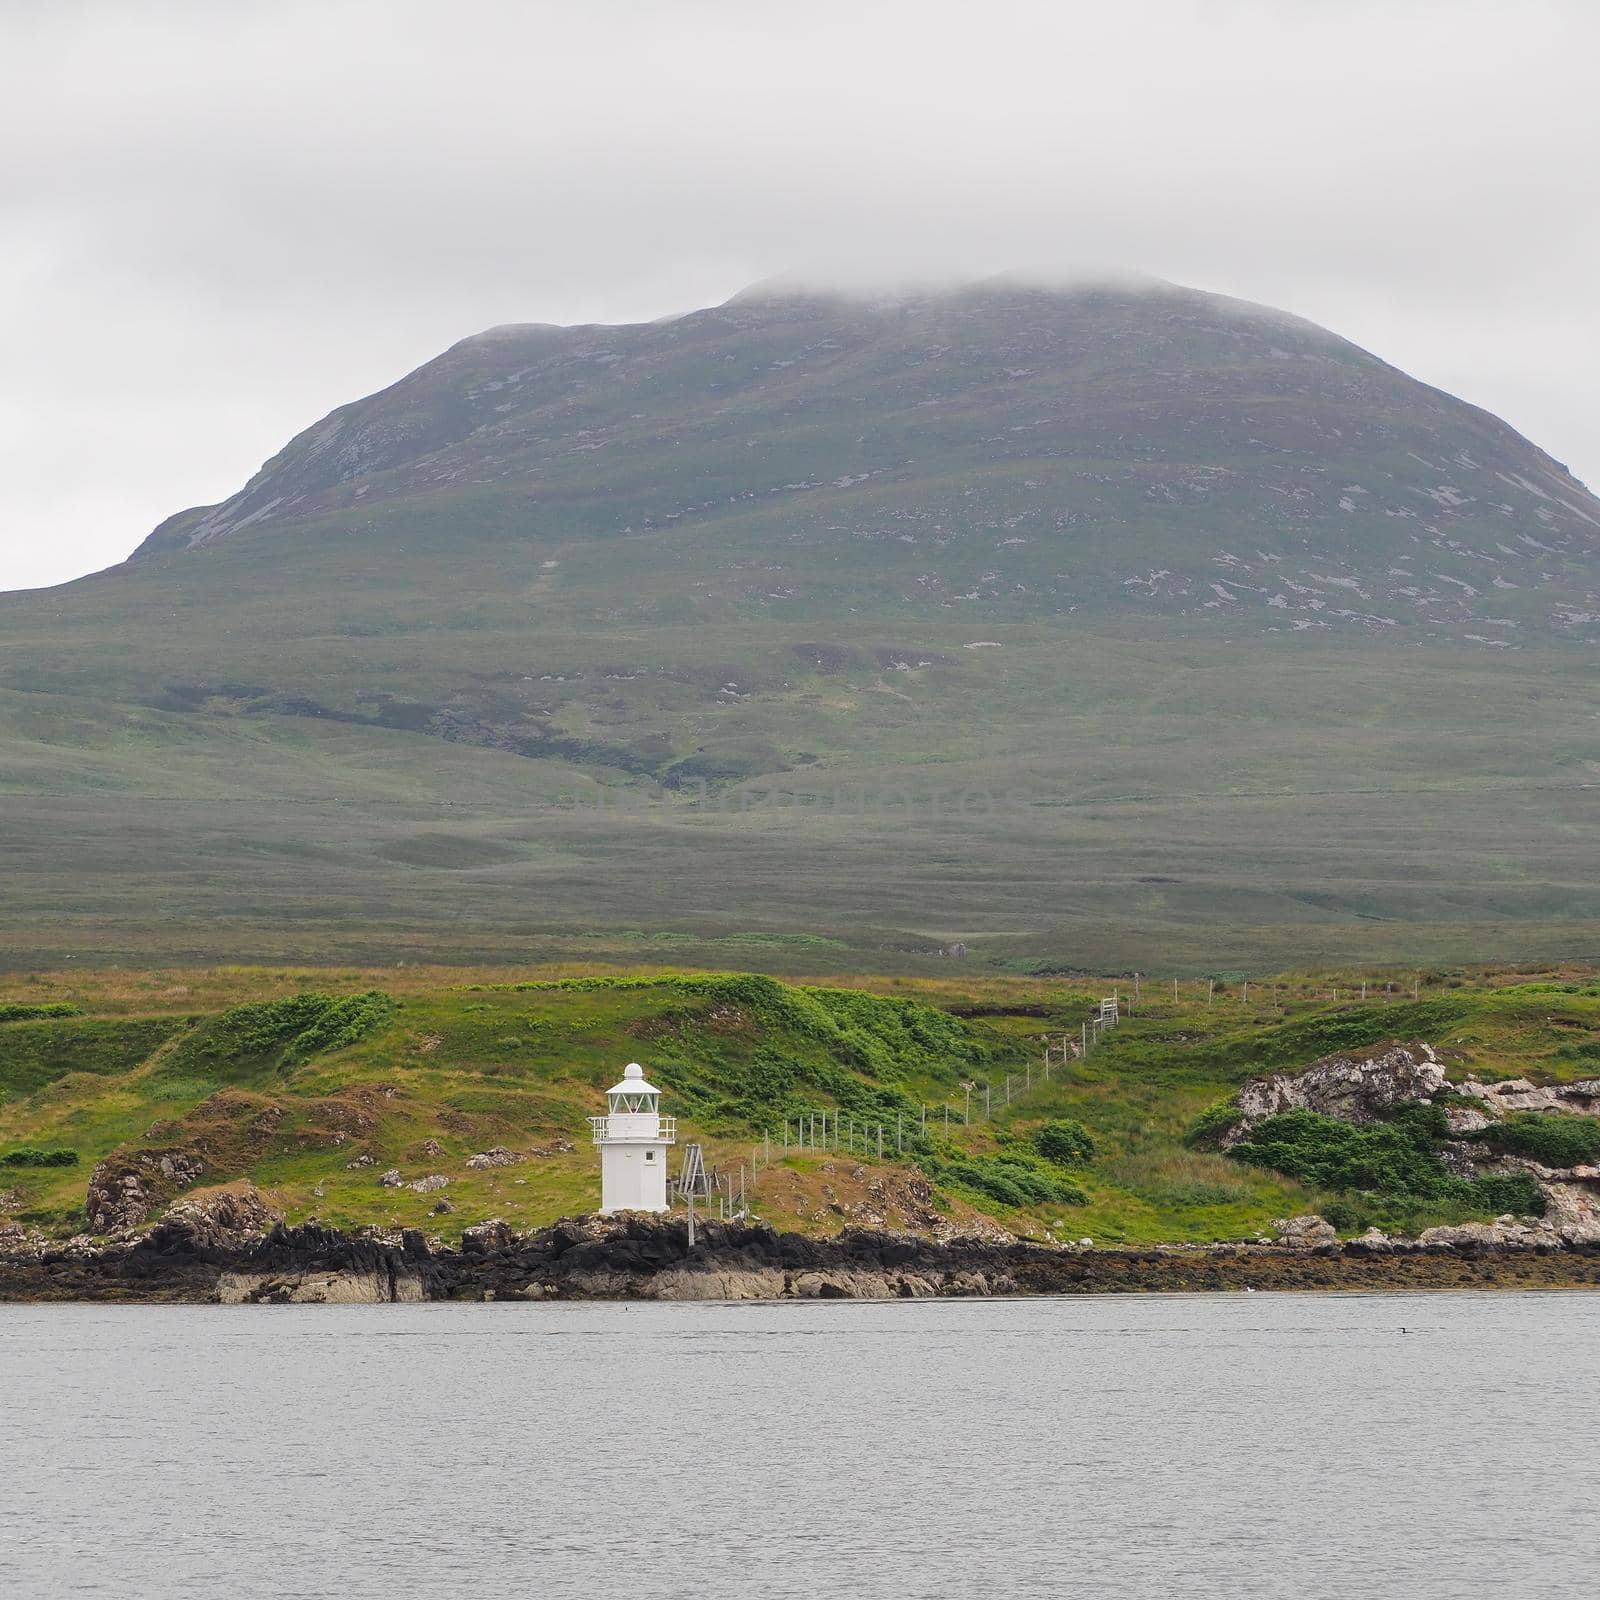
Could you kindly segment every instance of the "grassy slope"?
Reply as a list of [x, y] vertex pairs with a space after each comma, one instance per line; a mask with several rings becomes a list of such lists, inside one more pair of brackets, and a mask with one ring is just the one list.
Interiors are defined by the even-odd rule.
[[[289, 655], [245, 626], [214, 639], [200, 622], [172, 638], [165, 614], [135, 628], [107, 627], [13, 643], [36, 687], [0, 694], [0, 783], [8, 889], [0, 962], [15, 969], [79, 959], [371, 960], [416, 954], [500, 960], [605, 953], [648, 960], [656, 934], [695, 941], [679, 958], [726, 964], [713, 941], [741, 934], [813, 935], [916, 968], [916, 953], [961, 937], [989, 959], [1084, 967], [1278, 967], [1288, 961], [1577, 955], [1600, 948], [1600, 898], [1585, 867], [1600, 794], [1592, 667], [1572, 649], [1503, 660], [1447, 650], [1277, 641], [1140, 640], [1034, 624], [921, 627], [912, 643], [954, 664], [899, 672], [859, 657], [819, 671], [782, 636], [737, 625], [616, 633], [606, 645], [623, 682], [548, 687], [560, 738], [609, 752], [603, 762], [536, 757], [362, 723], [244, 709], [224, 698], [187, 712], [90, 696], [82, 683], [132, 658], [185, 682], [225, 652], [233, 671], [330, 702], [376, 685], [435, 704], [485, 662], [535, 680], [585, 658], [576, 636], [463, 627], [439, 641], [400, 628], [380, 637], [344, 638], [312, 615]], [[658, 727], [686, 750], [764, 770], [722, 779], [710, 796], [607, 763], [646, 760]], [[778, 971], [819, 969], [779, 947], [757, 961]], [[963, 651], [974, 635], [999, 639], [1003, 649]]]
[[[946, 1155], [993, 1155], [1052, 1115], [1080, 1119], [1100, 1145], [1094, 1162], [1067, 1175], [1089, 1195], [1087, 1207], [1033, 1206], [1000, 1215], [1020, 1231], [1134, 1241], [1247, 1236], [1272, 1218], [1322, 1201], [1293, 1183], [1184, 1146], [1183, 1135], [1198, 1114], [1256, 1071], [1299, 1066], [1333, 1048], [1419, 1034], [1444, 1049], [1453, 1069], [1551, 1079], [1593, 1076], [1600, 1051], [1600, 991], [1503, 986], [1434, 974], [1417, 1004], [1375, 976], [1368, 1002], [1354, 997], [1355, 974], [1285, 977], [1205, 998], [1202, 986], [1147, 986], [1143, 1005], [1090, 1059], [1022, 1092], [1024, 1061], [1037, 1061], [1041, 1032], [1075, 1031], [1103, 984], [966, 978], [868, 980], [865, 991], [794, 990], [757, 979], [664, 973], [648, 978], [411, 969], [327, 974], [247, 969], [42, 977], [4, 998], [77, 1000], [87, 1017], [0, 1025], [0, 1149], [71, 1146], [83, 1159], [78, 1169], [3, 1171], [9, 1212], [66, 1231], [76, 1226], [89, 1167], [118, 1150], [193, 1148], [205, 1152], [212, 1181], [248, 1176], [275, 1193], [292, 1217], [424, 1226], [448, 1233], [492, 1213], [526, 1226], [595, 1204], [598, 1176], [583, 1121], [624, 1060], [642, 1057], [715, 1161], [748, 1161], [752, 1145], [801, 1107], [841, 1106], [872, 1122], [925, 1102], [957, 1110], [949, 1148], [938, 1109], [929, 1126]], [[382, 984], [401, 1002], [391, 1018], [358, 1044], [285, 1064], [274, 1050], [218, 1049], [228, 1008], [290, 997], [311, 983], [344, 994]], [[807, 1155], [782, 1162], [756, 1186], [756, 1203], [786, 1227], [839, 1226], [826, 1201], [835, 1193], [860, 1199], [877, 1163]], [[576, 1147], [498, 1170], [469, 1172], [466, 1157], [497, 1143], [524, 1150], [568, 1140]], [[445, 1173], [452, 1214], [429, 1215], [437, 1195], [379, 1188], [376, 1175], [394, 1165], [409, 1179]], [[992, 1084], [993, 1119], [961, 1129], [962, 1083]], [[994, 1204], [957, 1189], [940, 1200], [956, 1219]], [[1454, 1214], [1417, 1210], [1398, 1219], [1416, 1227]]]
[[[1583, 493], [1502, 425], [1315, 331], [1191, 300], [1056, 302], [999, 294], [882, 320], [860, 309], [737, 307], [646, 329], [543, 331], [468, 343], [393, 390], [352, 407], [340, 452], [319, 451], [320, 427], [267, 468], [259, 495], [308, 489], [305, 504], [203, 549], [168, 551], [60, 590], [0, 597], [1, 971], [82, 960], [555, 959], [589, 954], [800, 971], [923, 964], [918, 953], [961, 937], [991, 966], [1275, 968], [1304, 961], [1507, 958], [1600, 951], [1600, 896], [1588, 867], [1600, 766], [1592, 640], [1600, 608]], [[347, 450], [372, 469], [341, 480], [330, 465]], [[740, 958], [719, 940], [779, 936]]]

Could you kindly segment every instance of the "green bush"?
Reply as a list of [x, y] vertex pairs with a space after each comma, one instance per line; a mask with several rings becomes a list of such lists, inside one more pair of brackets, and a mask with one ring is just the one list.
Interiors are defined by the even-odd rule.
[[267, 1063], [286, 1069], [321, 1053], [342, 1049], [354, 1044], [388, 1021], [396, 1006], [391, 996], [379, 990], [346, 996], [303, 993], [290, 998], [235, 1007], [223, 1013], [181, 1046], [172, 1068], [187, 1072], [199, 1067], [209, 1077], [247, 1063]]
[[1473, 1186], [1473, 1201], [1482, 1209], [1496, 1214], [1543, 1215], [1546, 1205], [1545, 1197], [1536, 1180], [1528, 1173], [1503, 1174], [1480, 1177]]
[[945, 1157], [932, 1153], [918, 1158], [923, 1170], [937, 1182], [1013, 1209], [1035, 1204], [1087, 1205], [1088, 1197], [1079, 1187], [1036, 1165], [1031, 1158], [1009, 1152], [997, 1155]]
[[1536, 1214], [1543, 1210], [1542, 1194], [1526, 1175], [1468, 1180], [1447, 1170], [1438, 1153], [1448, 1128], [1442, 1111], [1428, 1104], [1408, 1107], [1387, 1121], [1361, 1127], [1300, 1109], [1266, 1119], [1228, 1153], [1234, 1158], [1287, 1175], [1310, 1187], [1372, 1195], [1389, 1202], [1426, 1201], [1451, 1203], [1494, 1214], [1508, 1210]]
[[0, 1023], [19, 1021], [32, 1021], [81, 1015], [81, 1008], [73, 1004], [63, 1002], [47, 1003], [0, 1002]]
[[[881, 1122], [890, 1138], [900, 1118], [909, 1134], [917, 1121], [925, 1084], [932, 1081], [954, 1098], [961, 1079], [990, 1078], [1022, 1066], [1020, 1047], [942, 1010], [913, 1001], [846, 990], [787, 985], [763, 975], [736, 973], [527, 981], [507, 986], [512, 992], [625, 993], [654, 990], [678, 1001], [659, 1016], [680, 1021], [693, 1046], [678, 1044], [671, 1033], [654, 1040], [654, 1057], [671, 1078], [675, 1106], [707, 1129], [723, 1131], [745, 1122], [775, 1133], [784, 1120], [826, 1106], [873, 1126]], [[736, 1007], [758, 1044], [753, 1059], [720, 1060], [717, 1037], [699, 1030], [709, 1010]], [[902, 1085], [916, 1082], [916, 1096]]]
[[1562, 1168], [1591, 1163], [1600, 1155], [1600, 1120], [1560, 1114], [1535, 1112], [1519, 1114], [1479, 1132], [1477, 1139], [1498, 1152], [1519, 1156], [1552, 1168]]
[[1186, 1133], [1184, 1141], [1190, 1148], [1219, 1149], [1222, 1139], [1242, 1122], [1242, 1115], [1230, 1099], [1211, 1106], [1198, 1117]]
[[1035, 1148], [1046, 1160], [1065, 1166], [1088, 1163], [1096, 1153], [1095, 1142], [1087, 1130], [1077, 1121], [1069, 1119], [1054, 1119], [1043, 1124], [1034, 1135]]
[[75, 1150], [60, 1148], [45, 1149], [22, 1147], [0, 1156], [0, 1167], [17, 1168], [23, 1167], [42, 1168], [66, 1167], [78, 1165], [79, 1155]]
[[1406, 1120], [1358, 1126], [1308, 1111], [1298, 1110], [1265, 1119], [1229, 1152], [1233, 1158], [1282, 1173], [1312, 1187], [1443, 1199], [1457, 1180], [1443, 1166], [1428, 1130]]
[[1579, 1061], [1590, 1063], [1600, 1062], [1600, 1040], [1589, 1040], [1577, 1044], [1565, 1046], [1555, 1051], [1559, 1059]]

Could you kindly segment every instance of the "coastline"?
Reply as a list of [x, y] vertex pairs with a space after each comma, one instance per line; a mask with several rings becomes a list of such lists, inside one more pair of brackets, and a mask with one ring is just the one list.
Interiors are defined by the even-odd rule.
[[1465, 1289], [1600, 1288], [1600, 1242], [1551, 1245], [1459, 1229], [1463, 1237], [1428, 1242], [1352, 1240], [1342, 1242], [1083, 1248], [961, 1237], [940, 1243], [919, 1236], [853, 1229], [826, 1239], [781, 1233], [760, 1223], [701, 1223], [691, 1252], [683, 1219], [634, 1216], [573, 1218], [524, 1236], [495, 1221], [467, 1231], [460, 1249], [442, 1246], [412, 1229], [397, 1236], [278, 1225], [259, 1235], [214, 1236], [172, 1223], [109, 1242], [12, 1243], [0, 1251], [0, 1303], [357, 1304], [500, 1300], [698, 1300], [869, 1299], [1255, 1290], [1372, 1292]]

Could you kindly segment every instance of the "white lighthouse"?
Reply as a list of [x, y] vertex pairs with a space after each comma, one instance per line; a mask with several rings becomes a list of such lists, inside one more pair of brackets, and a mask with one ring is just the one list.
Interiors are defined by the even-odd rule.
[[590, 1118], [594, 1144], [600, 1149], [602, 1168], [602, 1214], [626, 1210], [663, 1212], [669, 1209], [667, 1194], [667, 1149], [675, 1140], [675, 1117], [660, 1115], [660, 1090], [648, 1082], [639, 1063], [629, 1063], [622, 1080], [607, 1092], [608, 1114]]

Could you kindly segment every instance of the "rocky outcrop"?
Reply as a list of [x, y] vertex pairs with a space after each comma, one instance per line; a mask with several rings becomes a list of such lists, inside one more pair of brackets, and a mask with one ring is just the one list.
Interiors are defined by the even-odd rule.
[[173, 1194], [198, 1182], [206, 1170], [204, 1159], [190, 1150], [141, 1151], [120, 1160], [114, 1159], [98, 1163], [90, 1177], [85, 1200], [85, 1214], [94, 1232], [106, 1233], [137, 1226]]
[[469, 1169], [477, 1170], [498, 1168], [517, 1164], [524, 1159], [504, 1146], [496, 1146], [489, 1150], [478, 1153], [468, 1158], [466, 1165]]
[[1564, 1240], [1559, 1227], [1513, 1221], [1433, 1231], [1419, 1240], [1390, 1239], [1375, 1232], [1341, 1245], [1319, 1218], [1290, 1219], [1284, 1242], [1100, 1250], [964, 1238], [938, 1243], [921, 1236], [853, 1229], [828, 1239], [786, 1234], [756, 1223], [700, 1223], [692, 1249], [681, 1217], [575, 1217], [534, 1233], [517, 1236], [502, 1220], [470, 1231], [462, 1249], [447, 1248], [416, 1230], [347, 1234], [311, 1224], [290, 1228], [280, 1223], [245, 1241], [224, 1243], [226, 1229], [158, 1229], [101, 1242], [42, 1243], [13, 1229], [0, 1235], [0, 1300], [72, 1299], [252, 1303], [362, 1303], [424, 1300], [904, 1298], [1218, 1289], [1413, 1288], [1600, 1284], [1600, 1242]]
[[150, 1238], [156, 1249], [175, 1252], [244, 1248], [281, 1220], [281, 1212], [250, 1182], [244, 1181], [214, 1189], [194, 1191], [175, 1204], [151, 1232]]
[[365, 1304], [421, 1302], [424, 1298], [419, 1281], [410, 1273], [325, 1271], [264, 1273], [223, 1270], [219, 1275], [216, 1298], [219, 1304]]
[[465, 1255], [486, 1255], [509, 1247], [514, 1237], [512, 1228], [504, 1219], [496, 1218], [464, 1229], [461, 1248]]
[[[1594, 1177], [1582, 1183], [1556, 1181], [1541, 1184], [1546, 1199], [1546, 1210], [1543, 1222], [1567, 1245], [1584, 1245], [1600, 1243], [1600, 1195], [1594, 1186]], [[1591, 1174], [1595, 1169], [1578, 1169]]]
[[1430, 1044], [1387, 1041], [1368, 1050], [1330, 1055], [1293, 1074], [1268, 1074], [1245, 1085], [1234, 1099], [1240, 1121], [1222, 1138], [1224, 1148], [1242, 1140], [1252, 1126], [1268, 1117], [1294, 1110], [1307, 1110], [1353, 1123], [1370, 1123], [1407, 1104], [1432, 1101], [1446, 1089], [1476, 1105], [1448, 1104], [1444, 1109], [1451, 1133], [1459, 1137], [1471, 1135], [1514, 1113], [1531, 1112], [1600, 1116], [1600, 1079], [1540, 1087], [1523, 1078], [1484, 1083], [1471, 1077], [1458, 1084], [1447, 1084], [1444, 1069]]
[[1404, 1104], [1431, 1099], [1446, 1085], [1445, 1073], [1431, 1046], [1424, 1043], [1403, 1044], [1391, 1040], [1366, 1051], [1330, 1055], [1293, 1074], [1274, 1074], [1255, 1079], [1240, 1090], [1235, 1102], [1241, 1119], [1222, 1141], [1225, 1148], [1245, 1138], [1250, 1128], [1264, 1119], [1293, 1110], [1307, 1110], [1354, 1123], [1368, 1123]]
[[1512, 1218], [1507, 1216], [1489, 1223], [1473, 1222], [1430, 1228], [1418, 1236], [1417, 1245], [1423, 1248], [1451, 1248], [1473, 1253], [1485, 1250], [1547, 1250], [1561, 1248], [1562, 1242], [1557, 1232], [1542, 1221]]
[[[1407, 1104], [1433, 1102], [1448, 1089], [1442, 1109], [1451, 1139], [1443, 1144], [1439, 1158], [1452, 1173], [1469, 1180], [1493, 1173], [1524, 1172], [1535, 1178], [1545, 1198], [1546, 1214], [1542, 1221], [1479, 1223], [1432, 1229], [1420, 1236], [1422, 1242], [1455, 1247], [1552, 1248], [1600, 1241], [1600, 1166], [1553, 1170], [1523, 1158], [1501, 1154], [1473, 1138], [1515, 1112], [1600, 1116], [1600, 1079], [1540, 1087], [1523, 1078], [1486, 1083], [1471, 1078], [1449, 1085], [1434, 1050], [1426, 1043], [1402, 1044], [1390, 1041], [1369, 1051], [1329, 1056], [1294, 1074], [1274, 1074], [1249, 1082], [1234, 1099], [1238, 1118], [1219, 1139], [1224, 1150], [1239, 1144], [1265, 1118], [1292, 1110], [1307, 1110], [1354, 1123], [1372, 1122]], [[1275, 1224], [1285, 1246], [1307, 1248], [1329, 1243], [1321, 1236], [1311, 1242], [1306, 1224], [1322, 1220], [1301, 1218]]]
[[1334, 1227], [1319, 1215], [1303, 1215], [1289, 1219], [1279, 1219], [1274, 1222], [1279, 1244], [1287, 1248], [1305, 1250], [1324, 1248], [1338, 1248], [1338, 1235]]
[[1553, 1112], [1595, 1117], [1600, 1115], [1600, 1079], [1550, 1086], [1536, 1086], [1524, 1077], [1491, 1083], [1484, 1083], [1469, 1079], [1455, 1087], [1460, 1094], [1478, 1099], [1490, 1117], [1501, 1117], [1516, 1112]]

